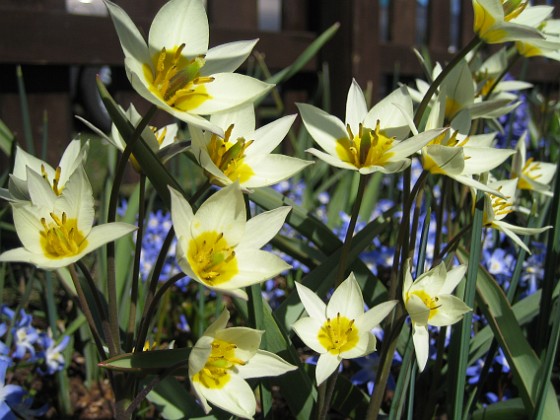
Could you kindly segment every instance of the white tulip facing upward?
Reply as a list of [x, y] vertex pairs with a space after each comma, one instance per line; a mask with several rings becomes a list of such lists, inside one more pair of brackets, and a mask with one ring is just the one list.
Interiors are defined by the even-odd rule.
[[141, 96], [161, 109], [184, 121], [223, 135], [222, 130], [212, 125], [200, 115], [208, 115], [253, 101], [268, 91], [273, 86], [250, 77], [233, 73], [250, 54], [257, 40], [233, 42], [208, 49], [209, 39], [209, 27], [206, 13], [202, 0], [172, 0], [164, 4], [155, 17], [150, 28], [148, 43], [124, 10], [112, 2], [105, 0], [106, 6], [112, 19], [125, 55], [125, 68], [129, 79], [133, 87]]
[[428, 324], [439, 327], [451, 325], [461, 320], [465, 313], [472, 310], [460, 299], [451, 294], [464, 276], [467, 266], [463, 265], [458, 266], [447, 272], [445, 264], [442, 263], [422, 275], [413, 282], [410, 270], [410, 262], [406, 261], [404, 269], [403, 301], [412, 323], [412, 335], [419, 370], [424, 371], [429, 355], [429, 339]]
[[306, 345], [316, 352], [320, 354], [316, 370], [316, 380], [318, 386], [324, 381], [336, 370], [343, 359], [351, 359], [367, 355], [376, 350], [376, 338], [371, 331], [375, 327], [391, 312], [397, 301], [389, 301], [376, 306], [364, 313], [364, 303], [361, 290], [352, 272], [348, 278], [337, 287], [327, 305], [313, 292], [308, 288], [296, 282], [297, 292], [309, 316], [299, 319], [292, 327], [296, 333]]
[[444, 130], [438, 129], [422, 133], [404, 140], [408, 136], [412, 122], [412, 101], [407, 90], [403, 87], [390, 94], [368, 111], [364, 95], [357, 82], [353, 80], [347, 96], [345, 124], [336, 117], [316, 107], [306, 104], [297, 104], [307, 131], [325, 152], [312, 148], [307, 151], [329, 164], [339, 168], [355, 170], [365, 175], [376, 172], [393, 173], [406, 169], [410, 164], [409, 156], [413, 155], [431, 140]]
[[250, 386], [245, 380], [251, 378], [277, 376], [296, 369], [296, 366], [290, 364], [274, 354], [258, 348], [260, 344], [263, 331], [242, 327], [226, 328], [229, 317], [229, 313], [226, 308], [214, 323], [210, 325], [197, 342], [190, 353], [188, 363], [188, 376], [194, 391], [201, 402], [206, 413], [211, 410], [209, 402], [237, 416], [245, 418], [252, 418], [256, 410], [256, 402], [254, 394]]
[[7, 251], [0, 255], [0, 261], [21, 262], [30, 263], [47, 270], [61, 268], [72, 264], [99, 247], [134, 231], [137, 226], [116, 222], [92, 227], [94, 219], [94, 201], [91, 186], [81, 165], [70, 177], [61, 194], [57, 195], [50, 184], [42, 176], [30, 169], [27, 170], [27, 182], [31, 202], [12, 202], [14, 223], [18, 236], [24, 246]]
[[255, 116], [253, 104], [221, 113], [213, 114], [210, 118], [210, 122], [223, 129], [225, 133], [223, 137], [193, 126], [189, 127], [189, 131], [192, 137], [192, 152], [199, 164], [203, 167], [212, 183], [222, 186], [238, 181], [243, 189], [258, 188], [275, 184], [292, 176], [313, 162], [278, 154], [271, 153], [280, 143], [287, 134], [296, 117], [295, 115], [286, 116], [255, 130]]
[[262, 213], [248, 220], [242, 193], [238, 183], [234, 183], [215, 193], [203, 203], [195, 214], [190, 205], [178, 192], [170, 188], [171, 194], [171, 216], [178, 241], [177, 246], [177, 261], [182, 270], [193, 279], [212, 289], [219, 290], [247, 300], [247, 295], [241, 288], [265, 281], [290, 268], [282, 259], [272, 253], [259, 250], [279, 232], [291, 207], [286, 206]]

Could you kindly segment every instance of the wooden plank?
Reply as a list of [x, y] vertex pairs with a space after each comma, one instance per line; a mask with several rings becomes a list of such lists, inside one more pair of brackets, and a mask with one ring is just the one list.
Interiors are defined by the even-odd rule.
[[328, 65], [331, 101], [331, 109], [327, 111], [343, 119], [345, 114], [345, 108], [347, 93], [353, 76], [352, 61], [352, 38], [353, 34], [352, 25], [352, 3], [359, 0], [344, 1], [334, 0], [324, 0], [321, 4], [319, 11], [321, 19], [321, 30], [325, 30], [336, 22], [341, 24], [337, 32], [326, 47], [321, 52], [321, 59], [325, 61]]
[[0, 10], [25, 10], [38, 12], [43, 11], [53, 11], [51, 10], [66, 11], [66, 0], [1, 0], [0, 5]]
[[408, 0], [392, 0], [390, 4], [389, 22], [390, 40], [394, 43], [407, 45], [411, 46], [415, 44], [416, 40], [416, 2]]
[[[71, 138], [72, 116], [70, 98], [68, 92], [43, 92], [41, 93], [31, 93], [27, 95], [30, 113], [31, 126], [37, 155], [40, 155], [42, 148], [41, 140], [43, 136], [43, 119], [46, 113], [48, 120], [48, 138], [47, 161], [56, 165], [60, 159], [60, 152], [65, 149]], [[0, 117], [4, 122], [14, 133], [19, 144], [24, 147], [25, 143], [23, 136], [23, 124], [20, 110], [18, 94], [12, 93], [0, 95]]]
[[208, 0], [207, 11], [208, 9], [208, 17], [211, 24], [216, 27], [224, 27], [230, 29], [256, 29], [258, 26], [258, 17], [257, 0], [235, 0], [234, 5], [231, 0]]
[[[123, 65], [123, 54], [115, 30], [109, 18], [72, 15], [57, 12], [41, 13], [26, 11], [4, 11], [0, 17], [0, 63], [91, 65]], [[254, 29], [248, 30], [237, 30], [212, 27], [210, 45], [216, 45], [237, 40], [260, 38], [257, 49], [267, 55], [267, 63], [270, 68], [278, 70], [287, 66], [308, 46], [315, 36], [313, 32], [299, 32], [279, 33], [261, 32]], [[147, 34], [151, 20], [144, 20], [139, 22]], [[312, 61], [305, 70], [316, 70], [316, 62]]]
[[428, 44], [430, 48], [441, 49], [447, 49], [451, 44], [450, 34], [451, 28], [451, 5], [450, 1], [444, 1], [430, 1], [428, 7], [428, 21], [426, 26], [429, 30], [428, 39]]
[[380, 77], [379, 52], [378, 48], [379, 42], [379, 26], [371, 22], [379, 22], [379, 6], [378, 2], [363, 1], [354, 1], [352, 15], [353, 19], [352, 48], [352, 73], [364, 91], [368, 83], [372, 83], [373, 98], [374, 102], [386, 93], [380, 83]]

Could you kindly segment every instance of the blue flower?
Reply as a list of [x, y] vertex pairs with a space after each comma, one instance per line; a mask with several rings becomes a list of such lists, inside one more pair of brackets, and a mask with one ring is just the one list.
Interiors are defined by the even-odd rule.
[[67, 346], [70, 340], [70, 336], [64, 336], [58, 345], [53, 339], [50, 334], [45, 333], [41, 333], [39, 339], [40, 344], [43, 349], [40, 353], [40, 357], [44, 360], [46, 367], [46, 371], [39, 368], [38, 370], [41, 375], [51, 375], [63, 369], [65, 365], [65, 361], [62, 352]]
[[12, 333], [14, 337], [14, 343], [16, 348], [12, 355], [12, 357], [19, 359], [23, 359], [29, 351], [30, 356], [30, 360], [34, 360], [35, 356], [35, 349], [34, 345], [37, 341], [39, 337], [38, 332], [31, 326], [32, 316], [28, 314], [27, 315], [23, 309], [20, 310], [20, 317], [16, 320], [15, 312], [4, 305], [0, 311], [11, 320], [12, 328]]
[[0, 419], [8, 420], [17, 419], [16, 415], [12, 412], [12, 408], [21, 403], [26, 393], [24, 389], [18, 385], [6, 384], [5, 382], [7, 369], [11, 362], [7, 357], [0, 357]]

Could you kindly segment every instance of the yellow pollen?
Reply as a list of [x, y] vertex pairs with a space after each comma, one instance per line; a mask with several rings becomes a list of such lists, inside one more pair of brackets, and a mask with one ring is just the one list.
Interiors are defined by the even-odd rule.
[[527, 178], [530, 180], [537, 181], [541, 176], [542, 178], [541, 166], [540, 162], [534, 162], [534, 158], [529, 158], [526, 162], [521, 171], [523, 176], [519, 178], [518, 185], [518, 189], [526, 189], [530, 190], [534, 188], [533, 187], [528, 180], [524, 179]]
[[383, 166], [394, 154], [390, 150], [394, 141], [394, 137], [387, 137], [380, 128], [380, 122], [378, 119], [375, 130], [367, 128], [360, 124], [358, 133], [354, 134], [348, 124], [347, 127], [348, 137], [341, 138], [336, 141], [336, 152], [341, 160], [354, 166], [359, 169], [374, 166]]
[[219, 233], [215, 231], [207, 231], [190, 240], [187, 255], [187, 259], [191, 267], [200, 280], [211, 287], [225, 283], [235, 276], [238, 272], [237, 260], [235, 254], [234, 247], [229, 245], [224, 237], [223, 233]]
[[354, 325], [354, 320], [351, 320], [344, 316], [341, 316], [339, 312], [336, 317], [332, 319], [328, 318], [321, 328], [318, 334], [318, 340], [325, 349], [332, 354], [338, 355], [342, 352], [348, 351], [355, 347], [359, 340], [358, 330]]
[[158, 53], [154, 55], [151, 65], [145, 63], [143, 66], [145, 76], [150, 85], [150, 90], [170, 106], [178, 109], [182, 111], [189, 111], [201, 105], [202, 103], [211, 98], [206, 89], [205, 85], [212, 82], [214, 78], [200, 75], [200, 69], [204, 66], [205, 60], [204, 56], [200, 56], [190, 59], [181, 54], [186, 44], [182, 44], [169, 52], [165, 47]]
[[[242, 183], [247, 181], [255, 174], [251, 167], [244, 162], [246, 149], [252, 144], [254, 140], [247, 140], [242, 137], [232, 141], [231, 134], [234, 126], [232, 123], [225, 132], [223, 139], [217, 135], [213, 134], [207, 147], [208, 154], [215, 165], [233, 182], [238, 181]], [[208, 174], [212, 182], [220, 184], [211, 174]]]
[[42, 217], [41, 222], [43, 229], [40, 233], [40, 242], [45, 256], [51, 259], [58, 259], [77, 255], [85, 249], [88, 243], [83, 234], [77, 227], [77, 219], [68, 219], [66, 213], [62, 213], [61, 218], [51, 212], [50, 215], [52, 221], [48, 223], [46, 219]]
[[407, 294], [407, 302], [411, 295], [414, 295], [420, 298], [424, 304], [430, 311], [428, 319], [430, 319], [436, 314], [438, 309], [441, 305], [439, 303], [439, 299], [437, 296], [433, 298], [429, 295], [423, 290], [418, 290]]
[[213, 339], [211, 353], [202, 370], [193, 375], [193, 381], [199, 382], [207, 388], [216, 389], [221, 389], [228, 383], [231, 377], [231, 371], [235, 369], [237, 365], [243, 366], [246, 363], [235, 355], [236, 345], [219, 339]]
[[61, 195], [63, 188], [58, 184], [60, 183], [61, 167], [59, 166], [55, 169], [55, 173], [53, 178], [51, 182], [48, 178], [48, 175], [46, 171], [45, 167], [42, 163], [41, 168], [41, 172], [42, 176], [51, 186], [51, 187], [57, 196]]

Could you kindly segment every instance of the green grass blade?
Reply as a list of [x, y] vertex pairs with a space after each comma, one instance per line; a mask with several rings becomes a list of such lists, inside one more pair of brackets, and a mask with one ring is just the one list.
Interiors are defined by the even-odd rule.
[[22, 117], [23, 127], [23, 131], [27, 152], [35, 156], [35, 149], [32, 134], [32, 128], [27, 97], [21, 66], [17, 66], [16, 71], [18, 90], [20, 102], [20, 106]]
[[12, 145], [15, 138], [13, 134], [9, 128], [5, 124], [1, 119], [0, 122], [0, 149], [5, 155], [10, 156], [12, 151]]

